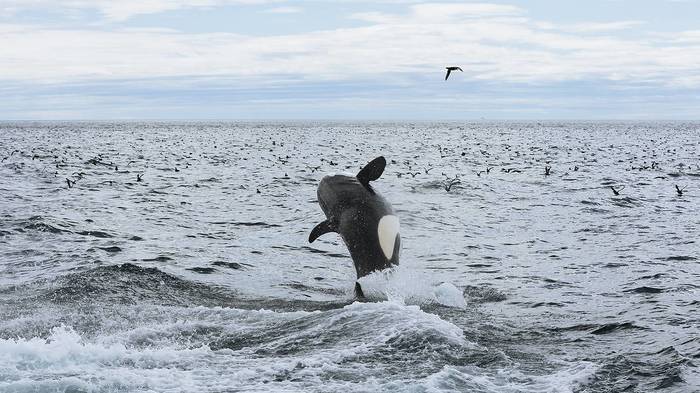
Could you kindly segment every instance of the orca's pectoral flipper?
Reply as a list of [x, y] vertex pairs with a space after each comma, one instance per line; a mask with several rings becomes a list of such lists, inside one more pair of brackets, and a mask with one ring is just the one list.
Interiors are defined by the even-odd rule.
[[324, 234], [331, 232], [337, 232], [334, 225], [329, 221], [325, 220], [314, 227], [311, 232], [309, 236], [309, 243], [313, 243], [317, 238]]
[[381, 156], [376, 158], [370, 162], [364, 167], [360, 171], [356, 176], [359, 182], [365, 186], [365, 187], [369, 186], [369, 182], [376, 180], [381, 176], [386, 166], [386, 162], [385, 157]]

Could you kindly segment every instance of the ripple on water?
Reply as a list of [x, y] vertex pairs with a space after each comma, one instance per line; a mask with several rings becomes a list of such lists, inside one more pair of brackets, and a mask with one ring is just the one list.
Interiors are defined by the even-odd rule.
[[[697, 383], [697, 293], [698, 188], [697, 153], [700, 134], [697, 123], [510, 122], [506, 123], [255, 123], [209, 122], [49, 123], [0, 123], [0, 306], [0, 368], [16, 373], [0, 383], [0, 390], [55, 391], [217, 391], [240, 390], [279, 391], [568, 391], [598, 393], [614, 391], [687, 391]], [[373, 187], [393, 203], [402, 223], [402, 264], [426, 275], [404, 279], [402, 296], [410, 298], [429, 281], [441, 282], [468, 305], [449, 308], [439, 301], [414, 307], [395, 302], [348, 305], [353, 274], [350, 258], [341, 240], [308, 245], [308, 230], [323, 217], [316, 198], [316, 185], [326, 171], [357, 171], [359, 165], [382, 153], [391, 164]], [[676, 196], [675, 183], [688, 189], [683, 197]], [[617, 197], [607, 186], [625, 186]], [[65, 178], [78, 180], [74, 188], [68, 188]], [[448, 191], [445, 181], [459, 177]]]

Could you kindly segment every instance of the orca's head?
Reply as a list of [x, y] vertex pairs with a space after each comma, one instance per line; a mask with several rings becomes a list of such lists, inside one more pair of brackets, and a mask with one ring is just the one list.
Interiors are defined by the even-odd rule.
[[363, 187], [354, 175], [343, 173], [325, 175], [319, 184], [317, 191], [318, 202], [325, 214], [329, 217], [334, 216], [333, 211], [342, 207], [347, 204], [350, 199], [359, 192], [363, 192]]
[[325, 176], [321, 181], [318, 187], [317, 194], [319, 203], [323, 211], [329, 217], [333, 215], [333, 211], [357, 200], [357, 198], [365, 198], [369, 192], [370, 195], [375, 193], [369, 183], [379, 178], [385, 169], [386, 161], [384, 157], [380, 156], [371, 161], [366, 165], [354, 176], [348, 173], [338, 173]]

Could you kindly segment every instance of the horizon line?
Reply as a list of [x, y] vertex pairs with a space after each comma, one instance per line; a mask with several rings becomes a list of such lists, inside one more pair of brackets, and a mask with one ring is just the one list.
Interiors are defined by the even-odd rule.
[[700, 122], [700, 118], [696, 119], [672, 118], [651, 118], [645, 119], [623, 118], [523, 118], [459, 118], [428, 119], [424, 118], [416, 119], [406, 118], [402, 119], [386, 118], [264, 118], [94, 118], [58, 119], [0, 119], [0, 123], [19, 122], [131, 122]]

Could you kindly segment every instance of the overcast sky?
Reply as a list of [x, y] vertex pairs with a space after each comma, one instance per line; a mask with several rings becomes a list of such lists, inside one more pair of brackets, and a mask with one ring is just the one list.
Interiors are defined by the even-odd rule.
[[[700, 1], [692, 0], [517, 0], [482, 2], [351, 1], [211, 0], [0, 0], [0, 119], [518, 119], [700, 119]], [[444, 80], [444, 66], [459, 65], [464, 71]]]

